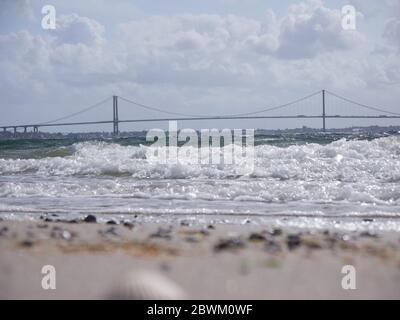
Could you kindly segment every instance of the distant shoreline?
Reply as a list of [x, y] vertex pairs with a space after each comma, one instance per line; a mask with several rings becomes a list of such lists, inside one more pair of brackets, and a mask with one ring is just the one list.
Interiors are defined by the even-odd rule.
[[[273, 135], [282, 134], [361, 134], [396, 134], [400, 133], [400, 126], [375, 126], [336, 128], [327, 129], [325, 133], [319, 128], [304, 127], [300, 128], [288, 129], [256, 129], [254, 134], [258, 135], [269, 134]], [[107, 139], [111, 139], [116, 137], [112, 132], [77, 132], [75, 133], [59, 132], [52, 133], [48, 132], [40, 132], [36, 133], [30, 132], [25, 133], [21, 132], [14, 133], [10, 131], [5, 132], [0, 132], [0, 140], [31, 139]], [[120, 138], [127, 138], [142, 137], [146, 135], [146, 129], [141, 131], [133, 131], [121, 132], [117, 137]]]

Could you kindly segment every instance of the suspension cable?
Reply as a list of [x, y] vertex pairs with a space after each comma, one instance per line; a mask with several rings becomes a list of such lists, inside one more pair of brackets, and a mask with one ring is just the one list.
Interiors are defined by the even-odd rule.
[[[297, 99], [288, 103], [270, 108], [268, 108], [252, 112], [234, 114], [232, 115], [227, 115], [215, 116], [218, 117], [227, 117], [225, 116], [236, 117], [245, 116], [263, 113], [284, 108], [305, 100], [317, 95], [321, 93], [321, 91], [320, 91], [313, 93], [304, 97]], [[119, 97], [120, 99], [138, 106], [149, 110], [156, 111], [168, 114], [183, 116], [190, 117], [208, 117], [210, 116], [202, 115], [197, 115], [181, 113], [173, 112], [166, 111], [159, 108], [147, 105], [142, 104], [129, 99], [123, 97]]]
[[98, 107], [109, 100], [112, 97], [107, 97], [107, 98], [95, 104], [81, 110], [77, 112], [49, 121], [42, 123], [41, 124], [41, 125], [46, 124], [51, 124], [60, 121], [68, 119], [73, 117], [79, 115], [96, 108]]
[[344, 97], [336, 94], [332, 92], [326, 90], [327, 93], [338, 98], [347, 102], [350, 103], [354, 104], [367, 109], [385, 113], [395, 115], [400, 115], [400, 113], [397, 113], [385, 110], [380, 108], [374, 107], [360, 103]]

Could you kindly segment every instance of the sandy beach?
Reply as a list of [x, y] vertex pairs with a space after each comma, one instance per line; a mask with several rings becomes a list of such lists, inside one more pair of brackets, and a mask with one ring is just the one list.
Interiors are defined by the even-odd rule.
[[[42, 219], [27, 221], [0, 221], [0, 299], [109, 299], [125, 275], [151, 271], [170, 280], [179, 287], [187, 299], [400, 299], [400, 238], [398, 233], [338, 232], [325, 230], [313, 231], [302, 229], [279, 229], [272, 226], [223, 224], [192, 224], [183, 222], [177, 225], [112, 220], [106, 223], [97, 223], [94, 219], [63, 221], [43, 216]], [[57, 290], [44, 290], [41, 285], [43, 275], [41, 271], [44, 264], [56, 267]], [[356, 290], [344, 290], [341, 285], [344, 276], [341, 272], [344, 265], [353, 265], [356, 269]]]

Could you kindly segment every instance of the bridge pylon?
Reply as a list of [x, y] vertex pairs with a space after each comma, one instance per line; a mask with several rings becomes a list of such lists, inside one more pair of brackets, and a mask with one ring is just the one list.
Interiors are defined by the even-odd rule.
[[118, 110], [118, 96], [114, 95], [113, 98], [113, 133], [114, 135], [118, 135], [119, 133], [119, 127]]
[[322, 90], [322, 111], [323, 127], [323, 132], [326, 132], [326, 112], [325, 95], [325, 90]]

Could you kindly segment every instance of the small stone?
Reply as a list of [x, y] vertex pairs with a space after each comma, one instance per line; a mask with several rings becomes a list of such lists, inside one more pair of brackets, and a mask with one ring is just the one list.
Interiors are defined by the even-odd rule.
[[1, 236], [5, 235], [8, 231], [9, 230], [8, 227], [4, 227], [0, 228], [0, 236]]
[[184, 220], [180, 222], [180, 225], [183, 226], [190, 226], [190, 222], [186, 220]]
[[134, 228], [134, 224], [130, 222], [125, 222], [124, 221], [123, 226], [129, 229], [133, 229]]
[[159, 228], [158, 231], [150, 235], [151, 238], [160, 238], [167, 239], [167, 240], [171, 239], [171, 230], [169, 229]]
[[207, 226], [207, 228], [211, 230], [215, 229], [215, 226], [210, 224], [210, 225]]
[[287, 245], [289, 249], [289, 250], [293, 250], [297, 248], [301, 243], [301, 239], [299, 235], [288, 235], [287, 240]]
[[118, 236], [118, 234], [115, 227], [111, 227], [107, 229], [103, 231], [104, 230], [100, 230], [99, 233], [100, 234], [104, 236], [108, 235], [117, 236]]
[[97, 220], [96, 216], [92, 215], [88, 215], [88, 217], [87, 215], [83, 221], [87, 223], [96, 223], [97, 221]]
[[254, 242], [259, 242], [264, 241], [266, 240], [265, 236], [259, 233], [253, 233], [249, 236], [248, 240]]
[[307, 248], [313, 250], [322, 249], [322, 246], [320, 242], [319, 244], [319, 241], [315, 239], [310, 239], [306, 241], [305, 240], [304, 244]]
[[23, 247], [29, 248], [33, 246], [34, 244], [35, 243], [31, 240], [27, 239], [22, 241], [21, 240], [20, 245]]
[[367, 223], [374, 222], [374, 219], [370, 218], [365, 218], [361, 221], [365, 222], [369, 222]]
[[55, 239], [71, 240], [74, 235], [70, 232], [61, 228], [56, 226], [57, 227], [53, 227], [50, 236]]
[[209, 236], [210, 234], [210, 232], [208, 230], [204, 229], [203, 229], [198, 232], [204, 236]]
[[281, 236], [283, 233], [284, 232], [280, 229], [274, 229], [271, 234], [273, 236]]
[[76, 219], [70, 219], [72, 220], [68, 220], [67, 223], [72, 224], [77, 224], [79, 221]]
[[219, 241], [214, 247], [215, 250], [218, 251], [232, 249], [237, 249], [244, 248], [245, 245], [244, 244], [242, 240], [238, 237], [233, 237], [235, 238], [224, 239]]
[[63, 231], [62, 231], [61, 235], [64, 240], [70, 240], [72, 237], [72, 235], [69, 231], [65, 230]]
[[53, 222], [53, 219], [47, 217], [47, 218], [44, 219], [45, 222]]
[[340, 240], [347, 241], [351, 240], [351, 237], [348, 235], [344, 235], [340, 238], [342, 239]]
[[106, 224], [111, 225], [117, 225], [117, 222], [114, 220], [109, 220], [109, 222], [108, 220]]

